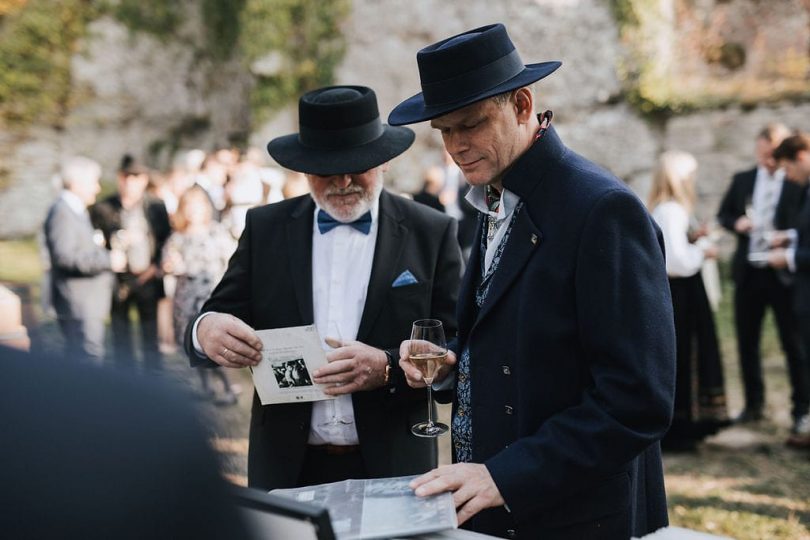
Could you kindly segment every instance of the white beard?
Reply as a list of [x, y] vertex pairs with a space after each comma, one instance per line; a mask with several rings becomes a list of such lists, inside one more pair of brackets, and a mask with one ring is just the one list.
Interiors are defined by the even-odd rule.
[[[380, 171], [374, 184], [367, 190], [355, 185], [350, 186], [345, 189], [339, 189], [331, 187], [316, 195], [313, 190], [312, 196], [319, 206], [322, 209], [339, 222], [346, 223], [353, 222], [370, 210], [374, 202], [378, 199], [383, 187], [382, 171]], [[341, 205], [333, 204], [329, 196], [337, 194], [348, 194], [355, 193], [359, 195], [359, 199], [353, 205]]]

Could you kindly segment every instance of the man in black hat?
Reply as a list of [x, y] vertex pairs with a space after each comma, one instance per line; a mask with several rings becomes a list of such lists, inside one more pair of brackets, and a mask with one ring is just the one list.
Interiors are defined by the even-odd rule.
[[368, 478], [423, 473], [436, 465], [436, 441], [412, 436], [409, 426], [427, 417], [426, 398], [422, 390], [409, 389], [399, 368], [397, 343], [409, 335], [414, 319], [439, 318], [452, 336], [457, 329], [454, 315], [461, 261], [454, 220], [432, 209], [386, 192], [382, 184], [387, 162], [408, 149], [415, 138], [411, 129], [382, 125], [373, 90], [359, 86], [337, 86], [308, 92], [299, 100], [299, 133], [278, 137], [268, 144], [268, 152], [283, 167], [305, 173], [312, 193], [249, 211], [238, 247], [223, 278], [187, 333], [186, 346], [193, 366], [212, 362], [232, 369], [258, 364], [262, 346], [253, 329], [269, 329], [314, 324], [322, 338], [337, 338], [324, 346], [330, 364], [313, 373], [315, 383], [330, 385], [327, 391], [338, 399], [319, 402], [262, 406], [254, 394], [248, 461], [248, 484], [265, 489], [301, 486], [353, 478]]
[[171, 233], [171, 227], [164, 202], [147, 194], [150, 171], [128, 154], [122, 158], [117, 177], [118, 192], [99, 202], [90, 209], [91, 219], [95, 227], [103, 232], [107, 249], [121, 251], [127, 256], [125, 269], [116, 273], [116, 286], [112, 297], [111, 324], [113, 343], [113, 358], [117, 366], [129, 368], [134, 367], [136, 355], [130, 311], [134, 305], [138, 313], [143, 366], [150, 370], [158, 370], [163, 366], [158, 344], [157, 313], [158, 300], [164, 295], [162, 280], [159, 270], [163, 246]]
[[[478, 531], [505, 537], [556, 539], [617, 539], [641, 536], [668, 523], [659, 442], [668, 428], [672, 416], [675, 356], [673, 317], [660, 234], [639, 199], [617, 178], [565, 147], [550, 124], [552, 113], [535, 114], [535, 93], [529, 85], [558, 69], [560, 62], [524, 65], [502, 24], [472, 30], [427, 47], [417, 54], [423, 92], [395, 107], [388, 120], [393, 126], [429, 120], [441, 133], [446, 148], [473, 187], [466, 198], [483, 214], [458, 299], [459, 332], [453, 376], [440, 382], [455, 384], [452, 424], [454, 464], [434, 470], [411, 483], [419, 496], [452, 490], [461, 522]], [[401, 365], [412, 387], [423, 386], [407, 357], [407, 341], [401, 349]]]

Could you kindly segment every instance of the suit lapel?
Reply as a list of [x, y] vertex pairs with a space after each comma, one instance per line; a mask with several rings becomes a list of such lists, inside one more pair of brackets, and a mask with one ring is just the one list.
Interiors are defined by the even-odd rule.
[[474, 323], [470, 315], [477, 313], [472, 308], [475, 288], [480, 279], [481, 241], [483, 223], [482, 214], [477, 211], [478, 223], [466, 269], [461, 283], [457, 308], [456, 312], [458, 321], [459, 335], [466, 335], [469, 331]]
[[384, 191], [380, 195], [378, 232], [375, 247], [373, 263], [363, 312], [357, 336], [358, 342], [366, 340], [391, 288], [402, 252], [405, 244], [404, 240], [408, 231], [402, 222], [404, 218], [395, 206], [391, 195]]
[[315, 206], [311, 197], [307, 196], [294, 208], [286, 225], [286, 231], [290, 269], [295, 294], [302, 321], [308, 324], [314, 323], [312, 283], [312, 231], [313, 215]]
[[523, 210], [517, 215], [505, 246], [497, 269], [491, 277], [492, 283], [476, 320], [476, 325], [483, 319], [507, 290], [511, 284], [521, 272], [523, 268], [541, 241], [542, 237], [541, 233], [532, 221], [527, 211]]

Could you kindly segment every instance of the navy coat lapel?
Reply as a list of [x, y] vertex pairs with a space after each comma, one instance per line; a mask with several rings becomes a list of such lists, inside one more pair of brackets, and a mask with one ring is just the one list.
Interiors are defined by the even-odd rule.
[[405, 242], [403, 241], [408, 230], [403, 223], [404, 218], [395, 206], [391, 195], [384, 191], [380, 194], [378, 231], [372, 268], [368, 286], [366, 300], [357, 336], [358, 342], [366, 340], [391, 288]]
[[312, 284], [312, 228], [315, 205], [311, 197], [307, 196], [301, 202], [290, 214], [290, 219], [286, 225], [286, 232], [287, 238], [290, 270], [295, 294], [302, 321], [308, 324], [314, 323]]
[[459, 331], [459, 335], [464, 335], [468, 334], [475, 321], [471, 315], [477, 314], [477, 310], [473, 309], [474, 295], [475, 288], [480, 279], [481, 258], [480, 239], [483, 232], [483, 214], [478, 213], [478, 223], [471, 250], [464, 275], [460, 286], [458, 302], [456, 313], [458, 322]]
[[541, 234], [526, 211], [521, 211], [515, 218], [514, 222], [505, 246], [497, 269], [490, 279], [492, 280], [489, 290], [477, 317], [476, 324], [482, 320], [507, 290], [514, 280], [519, 276], [529, 259], [540, 244]]

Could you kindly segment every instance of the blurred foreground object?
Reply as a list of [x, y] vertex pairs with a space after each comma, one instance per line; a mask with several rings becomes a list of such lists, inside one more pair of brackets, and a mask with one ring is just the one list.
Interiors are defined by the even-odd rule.
[[0, 346], [6, 346], [25, 351], [29, 350], [30, 346], [30, 340], [26, 329], [22, 324], [22, 316], [21, 303], [19, 297], [6, 287], [0, 285]]

